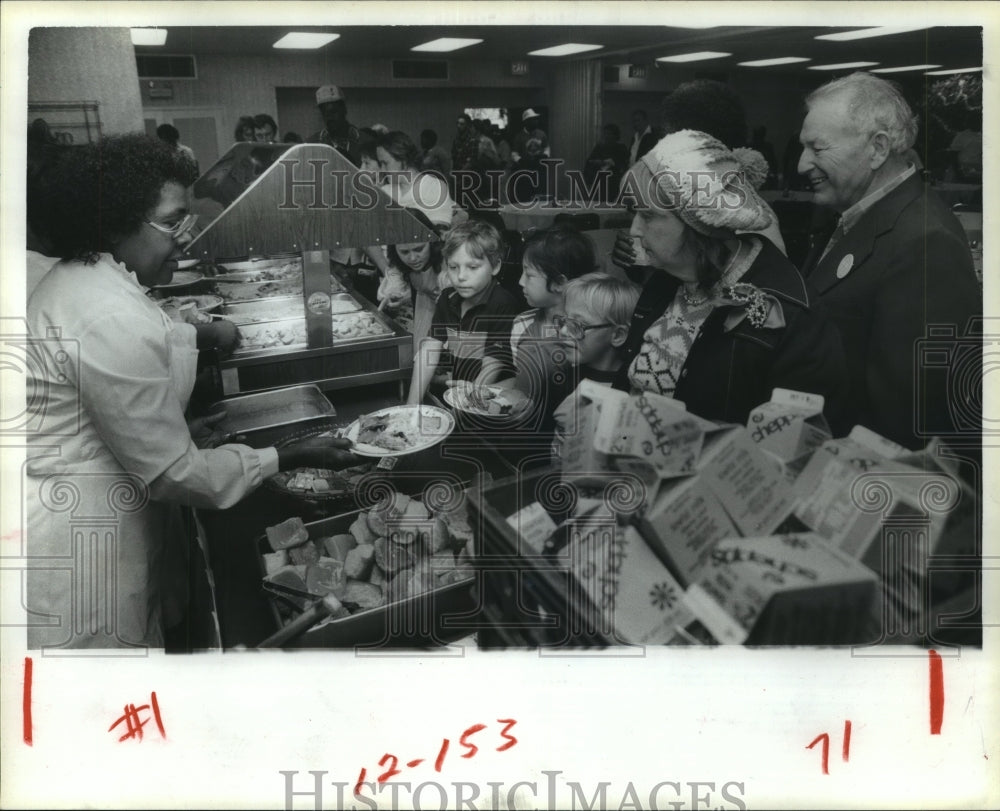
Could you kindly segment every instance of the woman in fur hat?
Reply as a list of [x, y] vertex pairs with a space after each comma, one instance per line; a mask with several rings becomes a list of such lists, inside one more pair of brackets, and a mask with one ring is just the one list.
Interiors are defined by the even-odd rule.
[[751, 409], [767, 401], [776, 386], [824, 396], [825, 411], [835, 430], [845, 428], [836, 422], [847, 386], [845, 361], [839, 335], [818, 309], [817, 299], [793, 265], [771, 242], [749, 232], [765, 230], [773, 216], [755, 190], [755, 172], [766, 171], [761, 155], [749, 149], [730, 150], [719, 141], [703, 132], [685, 130], [667, 135], [624, 176], [621, 190], [635, 202], [631, 232], [649, 256], [649, 264], [658, 269], [647, 281], [634, 314], [626, 346], [628, 359], [614, 385], [621, 390], [650, 391], [682, 400], [690, 412], [708, 419], [745, 424]]

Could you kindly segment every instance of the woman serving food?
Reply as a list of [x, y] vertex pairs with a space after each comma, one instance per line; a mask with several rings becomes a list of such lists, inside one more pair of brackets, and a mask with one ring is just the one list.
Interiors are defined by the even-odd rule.
[[[37, 622], [28, 628], [28, 647], [163, 647], [164, 629], [182, 619], [183, 597], [169, 587], [171, 558], [182, 559], [188, 540], [177, 532], [179, 506], [226, 509], [279, 470], [301, 467], [338, 468], [357, 463], [347, 440], [315, 437], [279, 450], [231, 444], [199, 450], [184, 417], [195, 379], [197, 356], [195, 327], [171, 320], [145, 293], [149, 287], [170, 283], [193, 223], [186, 198], [191, 166], [158, 140], [137, 134], [112, 137], [78, 148], [54, 169], [45, 193], [52, 240], [60, 260], [28, 299], [27, 320], [35, 358], [28, 368], [28, 391], [43, 393], [38, 430], [30, 437], [26, 483], [29, 555], [27, 605]], [[104, 519], [100, 531], [73, 529], [80, 516]]]

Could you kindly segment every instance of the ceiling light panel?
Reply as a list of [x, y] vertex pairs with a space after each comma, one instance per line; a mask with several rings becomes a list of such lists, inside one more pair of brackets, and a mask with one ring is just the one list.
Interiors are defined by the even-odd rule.
[[446, 38], [436, 39], [413, 47], [409, 50], [419, 52], [450, 52], [482, 43], [484, 39], [468, 38]]
[[903, 66], [899, 67], [883, 68], [872, 69], [870, 72], [875, 73], [892, 73], [922, 70], [941, 67], [940, 65], [930, 64], [923, 64], [919, 65]]
[[273, 44], [274, 49], [318, 49], [339, 38], [339, 33], [293, 32], [289, 32]]
[[167, 37], [167, 29], [159, 28], [131, 28], [130, 32], [133, 45], [150, 46], [161, 46], [165, 44]]
[[602, 49], [604, 45], [590, 44], [567, 43], [565, 44], [528, 52], [528, 56], [545, 56], [554, 57], [586, 52]]
[[966, 73], [982, 72], [983, 68], [981, 67], [972, 67], [968, 68], [954, 69], [934, 71], [928, 71], [925, 75], [948, 75]]
[[668, 62], [679, 63], [699, 61], [721, 58], [732, 56], [732, 54], [727, 52], [704, 51], [661, 57], [657, 58], [656, 61], [661, 62]]
[[927, 29], [929, 26], [912, 26], [910, 27], [881, 27], [869, 28], [837, 33], [820, 35], [816, 36], [814, 39], [832, 41], [847, 41], [893, 35], [907, 32]]
[[811, 61], [811, 58], [799, 57], [779, 57], [738, 63], [739, 66], [754, 67], [765, 67], [789, 64], [805, 62]]
[[823, 65], [809, 66], [808, 70], [843, 70], [855, 68], [861, 68], [874, 66], [880, 64], [877, 62], [853, 62]]

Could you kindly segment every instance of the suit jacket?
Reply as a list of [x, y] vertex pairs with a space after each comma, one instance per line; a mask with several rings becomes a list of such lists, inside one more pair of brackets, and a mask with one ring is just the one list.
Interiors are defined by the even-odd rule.
[[[837, 329], [828, 321], [810, 288], [787, 258], [769, 240], [761, 239], [762, 251], [740, 281], [752, 283], [780, 301], [786, 325], [781, 328], [754, 327], [747, 318], [727, 332], [723, 324], [732, 307], [716, 307], [706, 320], [691, 347], [673, 396], [686, 404], [688, 411], [704, 418], [746, 425], [750, 410], [770, 400], [773, 389], [779, 387], [822, 395], [825, 400], [824, 412], [835, 431], [841, 424], [847, 385], [846, 365]], [[613, 386], [626, 392], [631, 388], [627, 369], [643, 343], [643, 335], [666, 310], [677, 291], [680, 283], [664, 271], [655, 271], [645, 285], [633, 315], [623, 353], [626, 357]]]
[[[824, 245], [816, 245], [802, 268], [840, 332], [847, 358], [851, 387], [850, 419], [910, 448], [922, 447], [930, 437], [964, 435], [978, 440], [980, 420], [977, 413], [981, 401], [980, 338], [966, 337], [971, 318], [982, 315], [982, 293], [974, 273], [968, 241], [959, 222], [938, 196], [915, 174], [877, 203], [819, 260]], [[943, 325], [931, 347], [925, 340], [932, 325]]]
[[[636, 161], [639, 160], [657, 144], [660, 138], [656, 131], [650, 128], [650, 131], [641, 136], [636, 153]], [[630, 142], [629, 151], [631, 155], [631, 144], [634, 142], [635, 136], [633, 133], [633, 138]]]

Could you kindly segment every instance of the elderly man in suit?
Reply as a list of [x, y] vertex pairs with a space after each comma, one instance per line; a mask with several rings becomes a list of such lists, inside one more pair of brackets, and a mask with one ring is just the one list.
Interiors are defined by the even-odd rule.
[[829, 240], [816, 243], [802, 269], [840, 330], [849, 365], [852, 410], [845, 427], [857, 422], [907, 447], [920, 448], [932, 435], [978, 437], [978, 407], [982, 400], [978, 363], [980, 345], [962, 355], [969, 371], [965, 385], [948, 385], [948, 374], [956, 384], [956, 370], [933, 369], [921, 346], [930, 326], [951, 350], [953, 364], [975, 339], [961, 341], [972, 318], [982, 314], [981, 288], [975, 276], [968, 241], [959, 222], [906, 157], [916, 138], [917, 124], [911, 109], [894, 84], [866, 73], [855, 73], [823, 85], [806, 98], [806, 115], [799, 138], [804, 148], [797, 167], [815, 192], [815, 202], [839, 213], [839, 221]]

